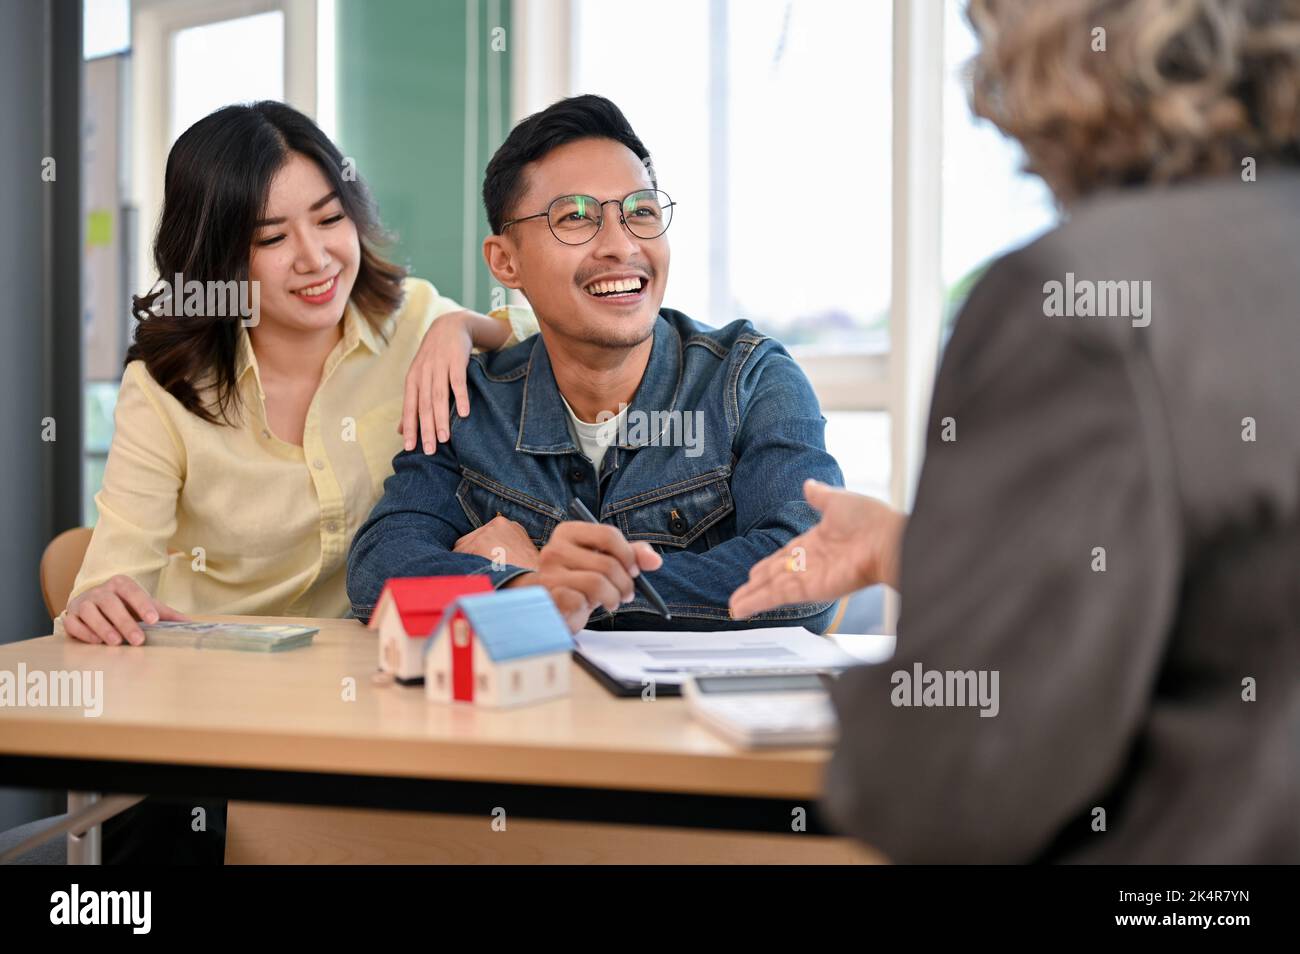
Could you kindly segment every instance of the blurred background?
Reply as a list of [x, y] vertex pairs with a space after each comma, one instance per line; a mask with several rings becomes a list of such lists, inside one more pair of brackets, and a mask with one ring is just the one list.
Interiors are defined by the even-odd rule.
[[[149, 244], [157, 221], [166, 153], [181, 131], [214, 109], [231, 102], [279, 98], [314, 117], [368, 181], [395, 241], [394, 257], [468, 307], [489, 308], [493, 287], [479, 250], [487, 228], [479, 196], [484, 165], [515, 121], [563, 96], [586, 91], [606, 95], [621, 106], [652, 154], [661, 186], [679, 203], [672, 230], [673, 266], [665, 303], [713, 326], [743, 317], [788, 344], [814, 383], [828, 421], [828, 442], [851, 488], [907, 506], [920, 464], [920, 438], [932, 378], [953, 313], [990, 259], [1052, 227], [1056, 213], [1042, 184], [1021, 172], [1018, 148], [969, 115], [961, 71], [975, 44], [956, 0], [157, 0], [0, 0], [0, 212], [0, 279], [11, 296], [0, 339], [4, 570], [18, 599], [0, 641], [49, 632], [35, 573], [44, 544], [67, 527], [93, 524], [123, 359], [132, 331], [129, 297], [154, 285]], [[878, 589], [855, 596], [840, 627], [845, 633], [889, 630], [896, 610]]]

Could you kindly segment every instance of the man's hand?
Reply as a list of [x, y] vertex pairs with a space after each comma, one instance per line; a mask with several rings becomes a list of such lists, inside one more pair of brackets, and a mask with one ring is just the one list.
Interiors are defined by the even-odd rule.
[[803, 487], [807, 501], [823, 515], [817, 526], [790, 541], [785, 547], [756, 564], [751, 570], [748, 582], [733, 593], [730, 602], [733, 617], [740, 619], [783, 605], [833, 600], [880, 581], [897, 589], [899, 552], [906, 516], [877, 500], [808, 479]]
[[539, 565], [540, 553], [522, 526], [499, 514], [490, 521], [459, 539], [453, 548], [454, 552], [473, 554], [489, 560], [498, 565], [512, 565], [536, 570]]
[[568, 521], [558, 525], [547, 544], [541, 549], [538, 570], [510, 581], [506, 587], [536, 585], [545, 586], [573, 634], [582, 629], [597, 605], [611, 612], [635, 597], [633, 578], [641, 572], [659, 569], [663, 559], [645, 542], [629, 543], [617, 529], [610, 525]]

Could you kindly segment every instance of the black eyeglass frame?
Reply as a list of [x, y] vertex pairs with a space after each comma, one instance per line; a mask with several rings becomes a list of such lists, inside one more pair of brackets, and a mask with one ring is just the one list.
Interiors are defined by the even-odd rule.
[[601, 201], [592, 196], [584, 196], [593, 201], [599, 210], [599, 216], [596, 222], [596, 228], [588, 238], [576, 243], [565, 241], [555, 231], [550, 221], [551, 210], [556, 203], [572, 197], [577, 194], [568, 194], [557, 196], [550, 201], [545, 211], [507, 221], [501, 227], [502, 233], [512, 225], [538, 218], [546, 218], [549, 232], [560, 242], [571, 247], [577, 247], [590, 242], [599, 234], [605, 220], [604, 205], [617, 202], [619, 209], [619, 220], [623, 228], [634, 238], [646, 241], [651, 241], [663, 236], [671, 224], [672, 212], [668, 212], [668, 223], [657, 235], [647, 238], [638, 235], [630, 229], [626, 221], [623, 205], [628, 199], [637, 194], [649, 192], [661, 195], [669, 201], [661, 204], [661, 208], [670, 210], [678, 204], [665, 192], [659, 189], [637, 189], [620, 198]]

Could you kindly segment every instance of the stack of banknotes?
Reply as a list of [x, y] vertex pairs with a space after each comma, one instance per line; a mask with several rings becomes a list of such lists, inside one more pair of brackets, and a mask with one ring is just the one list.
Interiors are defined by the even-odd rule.
[[267, 652], [287, 650], [310, 644], [318, 628], [295, 625], [250, 624], [226, 622], [193, 622], [162, 621], [140, 626], [146, 637], [146, 645]]

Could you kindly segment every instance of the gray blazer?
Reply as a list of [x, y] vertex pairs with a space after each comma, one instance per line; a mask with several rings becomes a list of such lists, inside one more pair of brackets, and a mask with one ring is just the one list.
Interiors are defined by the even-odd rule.
[[[944, 356], [932, 399], [923, 472], [903, 546], [898, 650], [892, 662], [845, 673], [833, 691], [843, 734], [828, 771], [824, 807], [833, 824], [903, 862], [1300, 862], [1300, 174], [1261, 168], [1257, 183], [1226, 178], [1176, 188], [1127, 192], [1088, 203], [1064, 226], [996, 263], [972, 291]], [[968, 680], [945, 673], [998, 673], [997, 715], [957, 702]], [[1117, 286], [1092, 285], [1112, 317], [1086, 317], [1089, 281], [1144, 281], [1125, 309]], [[1061, 313], [1069, 290], [1075, 317]]]

